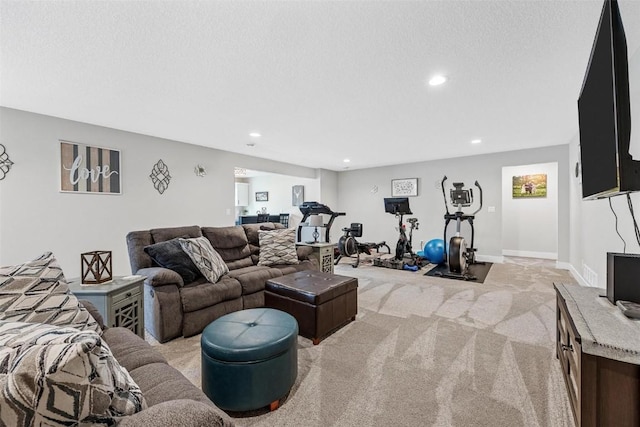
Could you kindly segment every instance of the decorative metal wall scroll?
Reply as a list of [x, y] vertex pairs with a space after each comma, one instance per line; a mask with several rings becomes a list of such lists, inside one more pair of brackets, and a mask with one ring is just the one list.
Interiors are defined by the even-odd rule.
[[194, 173], [199, 177], [204, 177], [207, 173], [205, 167], [199, 164], [197, 165], [196, 165], [194, 169]]
[[0, 144], [0, 180], [3, 180], [10, 170], [12, 165], [14, 164], [9, 158], [9, 157], [3, 144]]
[[161, 195], [167, 189], [171, 179], [167, 165], [160, 159], [153, 167], [150, 177], [154, 185], [154, 187]]

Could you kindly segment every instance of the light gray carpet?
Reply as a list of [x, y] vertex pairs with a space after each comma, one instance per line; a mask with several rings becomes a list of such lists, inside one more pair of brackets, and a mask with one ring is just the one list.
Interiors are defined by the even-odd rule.
[[[555, 293], [552, 285], [553, 281], [574, 282], [568, 272], [544, 266], [508, 264], [494, 264], [484, 284], [423, 276], [421, 272], [393, 270], [363, 265], [356, 269], [347, 264], [338, 265], [335, 273], [359, 278], [359, 312], [356, 320], [315, 346], [307, 339], [299, 337], [299, 376], [287, 399], [279, 409], [271, 413], [261, 411], [236, 418], [237, 424], [243, 426], [493, 426], [574, 426], [558, 361], [555, 357]], [[180, 370], [195, 384], [200, 386], [199, 335], [157, 346], [173, 366]]]

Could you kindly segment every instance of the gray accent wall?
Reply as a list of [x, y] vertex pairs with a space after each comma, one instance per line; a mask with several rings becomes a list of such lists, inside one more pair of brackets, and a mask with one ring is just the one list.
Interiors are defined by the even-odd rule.
[[[222, 226], [234, 224], [234, 166], [238, 166], [293, 176], [316, 179], [318, 170], [139, 134], [0, 107], [0, 142], [5, 145], [14, 165], [4, 180], [0, 181], [0, 265], [9, 265], [33, 259], [46, 251], [53, 251], [68, 278], [80, 276], [80, 253], [97, 250], [113, 251], [113, 268], [116, 275], [131, 275], [125, 240], [126, 233], [133, 230], [185, 225]], [[68, 141], [120, 150], [122, 166], [122, 195], [60, 193], [60, 139]], [[167, 190], [161, 195], [155, 190], [149, 176], [153, 166], [160, 158], [167, 164], [172, 178]], [[199, 163], [207, 169], [207, 176], [197, 177], [193, 169]], [[286, 192], [290, 198], [290, 186]]]
[[[386, 241], [393, 248], [398, 237], [396, 229], [398, 224], [393, 215], [385, 213], [383, 199], [391, 196], [391, 179], [418, 178], [418, 197], [409, 197], [413, 216], [419, 219], [419, 229], [413, 233], [414, 249], [419, 249], [420, 242], [443, 237], [445, 207], [440, 186], [443, 175], [448, 175], [447, 188], [454, 182], [461, 181], [468, 187], [478, 180], [484, 191], [484, 207], [477, 215], [475, 222], [477, 248], [479, 256], [492, 260], [501, 259], [503, 246], [502, 225], [502, 167], [557, 162], [558, 166], [558, 261], [569, 262], [569, 169], [569, 145], [559, 145], [533, 149], [473, 156], [359, 170], [340, 172], [338, 178], [338, 206], [341, 211], [345, 211], [347, 215], [336, 220], [333, 236], [337, 235], [337, 230], [352, 222], [363, 222], [363, 236], [361, 241]], [[462, 229], [462, 235], [469, 239], [470, 231], [466, 225]], [[555, 230], [540, 229], [540, 233], [555, 233]], [[450, 225], [448, 237], [456, 230]], [[411, 151], [399, 151], [399, 156], [405, 155]], [[495, 207], [495, 212], [488, 212], [488, 207]]]

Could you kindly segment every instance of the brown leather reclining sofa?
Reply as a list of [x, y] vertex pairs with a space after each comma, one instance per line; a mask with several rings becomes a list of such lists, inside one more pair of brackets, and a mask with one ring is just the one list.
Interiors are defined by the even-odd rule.
[[[144, 285], [145, 329], [161, 343], [180, 336], [188, 337], [200, 333], [210, 322], [223, 315], [237, 310], [264, 306], [264, 296], [265, 282], [269, 279], [304, 270], [318, 270], [317, 263], [309, 258], [311, 248], [303, 247], [297, 248], [299, 264], [288, 265], [258, 266], [259, 254], [259, 229], [283, 228], [277, 222], [221, 227], [207, 227], [191, 226], [155, 229], [129, 232], [126, 237], [132, 273], [147, 276]], [[185, 283], [180, 275], [174, 271], [159, 266], [144, 250], [146, 246], [180, 237], [191, 238], [205, 236], [231, 270], [214, 284], [210, 283], [202, 276], [191, 283]]]

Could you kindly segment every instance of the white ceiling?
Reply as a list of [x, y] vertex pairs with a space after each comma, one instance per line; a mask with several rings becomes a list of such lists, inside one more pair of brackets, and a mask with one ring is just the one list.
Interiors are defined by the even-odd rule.
[[[603, 1], [311, 1], [35, 1], [0, 0], [0, 105], [155, 136], [312, 167], [344, 170], [343, 158], [350, 158], [352, 169], [568, 143], [578, 130], [576, 105]], [[631, 54], [640, 45], [640, 1], [628, 0], [619, 2]], [[445, 85], [433, 88], [424, 83], [434, 73], [444, 73], [450, 79]], [[263, 137], [255, 140], [247, 134], [258, 131]], [[470, 145], [473, 138], [482, 138], [482, 144]]]

